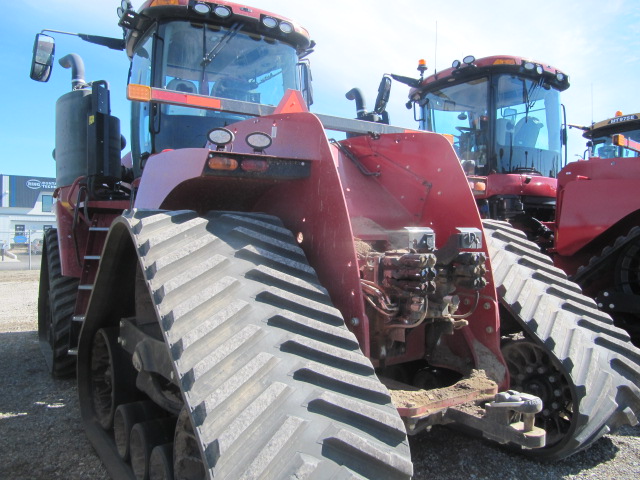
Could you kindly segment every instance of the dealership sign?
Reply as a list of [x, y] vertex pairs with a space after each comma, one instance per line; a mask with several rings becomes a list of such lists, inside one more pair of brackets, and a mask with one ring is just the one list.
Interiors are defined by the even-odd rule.
[[44, 189], [48, 190], [52, 190], [56, 188], [56, 181], [45, 181], [37, 179], [30, 179], [26, 181], [26, 185], [29, 189], [36, 190]]

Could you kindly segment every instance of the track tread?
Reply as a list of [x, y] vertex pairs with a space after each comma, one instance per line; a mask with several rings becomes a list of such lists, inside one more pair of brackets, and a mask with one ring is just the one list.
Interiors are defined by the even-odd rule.
[[[323, 478], [358, 478], [378, 476], [371, 464], [385, 472], [385, 478], [410, 478], [412, 469], [406, 433], [386, 388], [380, 383], [369, 360], [361, 354], [355, 336], [348, 331], [338, 310], [331, 306], [331, 302], [290, 231], [283, 227], [278, 219], [260, 214], [215, 212], [199, 217], [192, 212], [158, 212], [154, 215], [134, 210], [117, 221], [125, 222], [135, 244], [155, 308], [210, 476], [222, 478], [311, 476], [321, 472]], [[343, 451], [334, 456], [338, 444]]]
[[[524, 239], [522, 235], [505, 222], [487, 220], [483, 222], [491, 259], [494, 279], [501, 303], [524, 329], [525, 333], [547, 348], [549, 353], [561, 367], [564, 375], [570, 379], [574, 393], [579, 399], [579, 403], [574, 405], [574, 428], [570, 435], [558, 444], [530, 454], [550, 459], [561, 459], [587, 447], [603, 435], [626, 423], [635, 424], [640, 413], [640, 352], [632, 345], [626, 332], [616, 327], [608, 316], [597, 310], [594, 302], [580, 293], [580, 289], [569, 281], [562, 272], [557, 272], [550, 259], [540, 253], [536, 245]], [[509, 248], [507, 243], [517, 238], [517, 248]]]
[[[52, 228], [48, 230], [45, 234], [38, 305], [38, 325], [40, 345], [49, 370], [53, 377], [60, 378], [67, 378], [75, 375], [76, 357], [68, 354], [70, 338], [71, 325], [77, 294], [79, 279], [62, 275], [62, 271], [57, 230]], [[51, 313], [52, 319], [47, 316]], [[43, 278], [46, 274], [47, 278]]]

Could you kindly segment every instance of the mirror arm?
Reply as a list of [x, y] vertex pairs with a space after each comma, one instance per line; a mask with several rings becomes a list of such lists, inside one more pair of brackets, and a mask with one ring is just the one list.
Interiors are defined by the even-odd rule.
[[87, 42], [100, 45], [105, 46], [111, 49], [118, 50], [125, 50], [125, 41], [121, 39], [85, 34], [81, 33], [77, 33], [55, 30], [48, 29], [44, 29], [41, 33], [47, 32], [63, 34], [67, 35], [76, 36]]

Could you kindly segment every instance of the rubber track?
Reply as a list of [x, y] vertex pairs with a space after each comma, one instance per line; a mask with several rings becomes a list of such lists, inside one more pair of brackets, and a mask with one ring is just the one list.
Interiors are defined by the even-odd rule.
[[369, 360], [361, 353], [355, 336], [348, 331], [338, 310], [334, 308], [290, 231], [274, 217], [257, 214], [212, 213], [201, 217], [190, 211], [155, 213], [136, 211], [118, 220], [128, 224], [177, 376], [211, 478], [409, 478], [413, 472], [405, 429], [385, 387], [379, 382]]
[[626, 246], [637, 237], [640, 237], [640, 227], [633, 227], [626, 235], [617, 237], [614, 243], [603, 248], [600, 254], [592, 257], [586, 265], [580, 266], [572, 279], [581, 284], [588, 281], [591, 275], [601, 270], [601, 269], [610, 267], [612, 261], [615, 261], [620, 250]]
[[[68, 354], [71, 323], [77, 295], [79, 279], [62, 275], [57, 229], [49, 229], [45, 234], [44, 254], [42, 258], [43, 267], [41, 271], [41, 276], [38, 305], [40, 346], [50, 372], [55, 378], [66, 378], [75, 375], [76, 357]], [[49, 318], [45, 318], [47, 301], [48, 302], [52, 317], [51, 324]], [[44, 279], [41, 277], [48, 274], [48, 278]], [[49, 329], [53, 330], [50, 337]]]
[[536, 245], [526, 239], [525, 235], [505, 222], [489, 220], [483, 222], [490, 255], [494, 279], [501, 303], [522, 327], [527, 336], [545, 347], [555, 360], [556, 365], [570, 382], [575, 399], [573, 407], [573, 428], [560, 443], [541, 450], [532, 450], [529, 454], [556, 460], [569, 456], [589, 446], [599, 438], [625, 424], [636, 425], [640, 416], [640, 351], [632, 345], [626, 332], [614, 326], [610, 316], [597, 310], [594, 300], [582, 295], [580, 288], [568, 279], [563, 271], [554, 267], [549, 257], [541, 253]]

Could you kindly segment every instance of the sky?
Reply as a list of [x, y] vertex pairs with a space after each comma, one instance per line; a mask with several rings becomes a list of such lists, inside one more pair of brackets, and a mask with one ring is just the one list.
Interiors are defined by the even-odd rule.
[[[568, 123], [584, 125], [613, 116], [617, 110], [627, 113], [640, 113], [640, 3], [636, 0], [539, 0], [535, 3], [510, 0], [450, 0], [446, 2], [427, 0], [247, 0], [246, 4], [291, 18], [306, 28], [317, 45], [311, 57], [314, 97], [312, 112], [351, 118], [355, 116], [355, 104], [345, 98], [345, 92], [356, 86], [363, 91], [368, 107], [372, 108], [381, 76], [388, 72], [417, 78], [417, 60], [424, 58], [429, 66], [426, 75], [449, 68], [453, 60], [473, 54], [476, 58], [504, 54], [526, 57], [560, 69], [570, 76], [571, 87], [561, 95], [567, 110]], [[120, 0], [22, 0], [18, 2], [6, 2], [0, 33], [0, 60], [3, 68], [0, 77], [0, 174], [55, 177], [55, 164], [53, 160], [55, 100], [71, 88], [71, 74], [56, 63], [49, 83], [30, 81], [29, 74], [34, 37], [42, 28], [122, 38], [116, 13]], [[129, 61], [124, 53], [87, 43], [74, 36], [55, 34], [56, 59], [73, 52], [84, 58], [87, 80], [107, 80], [111, 86], [112, 113], [120, 118], [124, 135], [128, 138], [129, 106], [125, 93]], [[388, 108], [392, 125], [417, 129], [412, 111], [405, 109], [409, 88], [394, 81]], [[585, 149], [585, 141], [576, 129], [569, 131], [569, 160], [576, 160]], [[143, 0], [132, 0], [136, 10]]]

